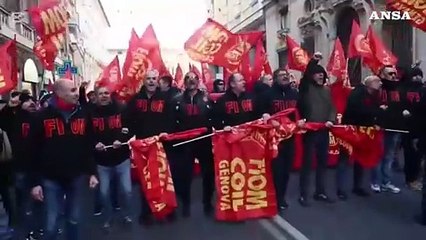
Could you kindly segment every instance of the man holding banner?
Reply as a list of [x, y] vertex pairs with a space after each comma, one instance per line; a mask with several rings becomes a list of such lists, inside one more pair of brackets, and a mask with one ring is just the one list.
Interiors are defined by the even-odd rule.
[[[380, 106], [379, 90], [380, 90], [382, 84], [380, 80], [377, 76], [368, 76], [362, 81], [362, 85], [355, 88], [350, 95], [347, 102], [347, 106], [342, 118], [342, 124], [345, 124], [359, 126], [376, 126], [380, 114], [383, 110], [384, 106]], [[348, 196], [346, 191], [347, 179], [346, 179], [349, 160], [349, 152], [350, 150], [340, 145], [340, 150], [339, 161], [336, 174], [337, 194], [338, 198], [342, 200], [346, 200]], [[353, 193], [359, 196], [366, 197], [370, 195], [367, 191], [362, 188], [362, 184], [364, 172], [363, 167], [356, 160], [354, 163], [354, 170]]]
[[[192, 142], [175, 148], [173, 151], [179, 152], [179, 158], [170, 160], [172, 168], [176, 191], [182, 202], [183, 206], [182, 212], [185, 218], [190, 216], [191, 193], [190, 195], [193, 169], [195, 157], [199, 160], [201, 167], [203, 182], [203, 209], [205, 214], [208, 215], [213, 211], [212, 200], [214, 189], [214, 169], [211, 137]], [[194, 72], [190, 72], [185, 75], [184, 80], [185, 90], [176, 100], [176, 113], [178, 125], [178, 131], [182, 131], [204, 127], [209, 129], [208, 133], [211, 133], [212, 102], [208, 99], [203, 91], [199, 90], [199, 78]]]
[[[272, 87], [264, 92], [258, 100], [259, 108], [268, 114], [274, 114], [290, 108], [295, 108], [297, 102], [298, 94], [297, 90], [293, 89], [290, 84], [289, 74], [286, 69], [276, 69], [273, 74], [273, 83]], [[272, 161], [272, 166], [274, 182], [276, 193], [278, 209], [279, 211], [288, 208], [288, 204], [285, 199], [286, 192], [291, 170], [293, 165], [295, 154], [295, 140], [294, 136], [290, 135], [290, 138], [283, 139], [278, 145], [278, 156]], [[291, 118], [294, 122], [296, 119], [293, 112]]]
[[[154, 136], [159, 135], [163, 136], [167, 133], [171, 133], [174, 129], [175, 123], [175, 119], [173, 115], [172, 106], [168, 100], [167, 94], [161, 92], [158, 87], [158, 71], [154, 70], [150, 70], [146, 74], [143, 84], [143, 86], [138, 94], [128, 103], [125, 115], [126, 123], [125, 125], [128, 126], [130, 133], [135, 135], [137, 139], [143, 139]], [[144, 194], [141, 194], [141, 213], [139, 219], [140, 224], [146, 225], [150, 225], [153, 223], [152, 212]]]
[[[325, 69], [317, 63], [322, 57], [321, 53], [316, 53], [309, 63], [301, 80], [299, 91], [299, 98], [297, 106], [302, 118], [310, 122], [324, 123], [328, 127], [332, 127], [336, 117], [336, 110], [332, 102], [330, 90], [325, 86], [327, 75]], [[303, 140], [304, 154], [302, 167], [300, 175], [300, 194], [299, 203], [305, 207], [310, 206], [307, 197], [308, 193], [309, 177], [313, 160], [316, 156], [317, 163], [316, 176], [316, 190], [314, 196], [315, 200], [331, 203], [333, 202], [325, 192], [325, 175], [327, 168], [329, 141], [329, 132], [326, 128], [318, 131], [309, 131], [303, 135]]]

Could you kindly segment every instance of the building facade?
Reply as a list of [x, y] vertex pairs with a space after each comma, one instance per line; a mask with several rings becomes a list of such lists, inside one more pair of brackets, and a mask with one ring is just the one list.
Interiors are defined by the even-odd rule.
[[[370, 21], [369, 17], [373, 11], [385, 10], [385, 0], [290, 0], [234, 1], [243, 4], [252, 3], [252, 14], [246, 14], [251, 17], [243, 17], [244, 7], [231, 6], [228, 1], [218, 0], [210, 4], [209, 13], [212, 18], [216, 19], [233, 32], [239, 32], [249, 30], [265, 30], [266, 36], [266, 48], [270, 64], [273, 69], [287, 65], [287, 49], [284, 38], [289, 35], [311, 54], [317, 51], [322, 52], [324, 57], [322, 64], [326, 65], [337, 37], [340, 38], [346, 52], [349, 41], [352, 20], [359, 21], [362, 31], [366, 32], [370, 23], [389, 49], [399, 58], [401, 65], [410, 64], [417, 60], [426, 59], [426, 47], [423, 43], [426, 38], [426, 34], [420, 30], [413, 28], [408, 21]], [[359, 62], [350, 60], [349, 65], [349, 71], [352, 81], [356, 83], [364, 76], [368, 74], [369, 70], [363, 68]], [[264, 10], [261, 14], [256, 11], [257, 5]]]
[[[74, 2], [75, 14], [70, 23], [70, 40], [73, 51], [74, 63], [79, 69], [80, 78], [88, 82], [93, 86], [98, 77], [102, 71], [103, 67], [109, 64], [113, 56], [109, 54], [105, 43], [102, 39], [105, 39], [108, 31], [111, 26], [102, 4], [100, 0], [79, 0]], [[71, 35], [71, 27], [75, 28]]]

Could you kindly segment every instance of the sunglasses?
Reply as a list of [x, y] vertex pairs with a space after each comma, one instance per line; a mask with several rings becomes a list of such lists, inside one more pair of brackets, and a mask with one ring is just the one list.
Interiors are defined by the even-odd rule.
[[154, 77], [148, 77], [145, 79], [150, 80], [156, 80], [158, 78]]
[[392, 76], [395, 75], [396, 77], [397, 73], [395, 72], [390, 72], [387, 74]]

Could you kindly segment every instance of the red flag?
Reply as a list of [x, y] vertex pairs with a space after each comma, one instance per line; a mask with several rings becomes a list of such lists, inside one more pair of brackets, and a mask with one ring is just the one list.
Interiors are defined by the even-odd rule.
[[137, 38], [136, 32], [132, 29], [131, 38], [129, 42], [129, 46], [124, 64], [123, 65], [123, 81], [118, 85], [119, 97], [122, 99], [128, 99], [138, 92], [143, 83], [143, 79], [147, 71], [151, 69], [156, 69], [161, 74], [166, 74], [170, 75], [164, 65], [159, 48], [159, 44], [151, 24], [149, 25], [141, 38]]
[[329, 59], [329, 61], [327, 65], [327, 71], [338, 79], [343, 79], [346, 75], [347, 67], [346, 60], [343, 48], [341, 42], [339, 38], [337, 38], [335, 42], [334, 48], [332, 53]]
[[175, 81], [178, 88], [183, 88], [184, 84], [183, 79], [183, 73], [182, 69], [179, 64], [178, 62], [176, 69], [175, 76]]
[[234, 133], [222, 132], [216, 133], [213, 137], [213, 146], [215, 170], [215, 180], [217, 192], [216, 211], [216, 219], [220, 221], [243, 221], [248, 219], [252, 219], [275, 216], [277, 212], [276, 200], [271, 169], [272, 152], [269, 146], [268, 133], [269, 129], [258, 126], [246, 124], [235, 129]]
[[309, 57], [307, 52], [303, 49], [288, 35], [286, 37], [288, 52], [288, 65], [289, 69], [291, 69], [304, 72], [303, 71], [305, 70], [307, 65], [309, 61]]
[[211, 19], [208, 19], [200, 28], [196, 30], [192, 36], [185, 42], [184, 48], [192, 60], [222, 66], [231, 70], [232, 71], [238, 68], [241, 62], [242, 57], [251, 47], [250, 43], [243, 41], [239, 41], [238, 35], [234, 35], [223, 26]]
[[270, 66], [269, 62], [267, 58], [266, 52], [263, 45], [263, 41], [259, 40], [257, 43], [254, 64], [252, 74], [253, 79], [257, 80], [264, 74], [272, 74], [272, 70]]
[[[33, 48], [33, 51], [39, 60], [42, 64], [44, 68], [50, 71], [54, 71], [55, 65], [55, 60], [59, 52], [58, 48], [53, 41], [52, 41], [48, 38], [47, 38], [43, 40], [39, 39], [35, 44]], [[63, 36], [62, 34], [59, 36]]]
[[150, 24], [146, 29], [141, 38], [142, 44], [144, 47], [150, 49], [149, 55], [149, 59], [152, 63], [153, 68], [158, 70], [161, 77], [162, 76], [167, 75], [171, 75], [164, 63], [164, 62], [161, 55], [160, 44], [157, 38], [154, 30], [152, 24]]
[[58, 34], [65, 33], [67, 26], [68, 28], [69, 15], [65, 5], [58, 0], [56, 1], [51, 0], [49, 1], [44, 1], [39, 5], [28, 9], [28, 13], [31, 18], [32, 23], [38, 35], [41, 39], [45, 39]]
[[354, 20], [353, 19], [352, 26], [352, 31], [350, 36], [350, 40], [348, 48], [348, 58], [360, 57], [365, 60], [373, 60], [374, 58], [369, 42], [365, 36], [361, 31], [359, 24]]
[[117, 89], [118, 85], [121, 81], [121, 75], [119, 61], [118, 56], [116, 56], [110, 63], [109, 65], [104, 68], [99, 80], [96, 84], [98, 86], [104, 86], [108, 88], [110, 92], [115, 92]]
[[0, 47], [0, 95], [7, 93], [16, 87], [18, 83], [18, 58], [17, 51], [16, 40], [10, 40]]
[[212, 92], [213, 90], [213, 86], [214, 78], [211, 72], [208, 64], [206, 63], [202, 63], [201, 65], [202, 69], [202, 73], [205, 86], [206, 85], [208, 92]]
[[[371, 26], [369, 26], [367, 33], [367, 38], [369, 42], [369, 44], [374, 55], [376, 60], [381, 63], [382, 66], [387, 65], [391, 65], [395, 66], [398, 60], [392, 53], [392, 52], [387, 49], [384, 44], [378, 37], [374, 32]], [[374, 69], [376, 73], [378, 69]]]
[[336, 108], [338, 114], [343, 114], [346, 106], [347, 100], [352, 89], [348, 84], [347, 73], [347, 63], [341, 42], [339, 38], [337, 38], [335, 43], [333, 52], [332, 53], [329, 62], [327, 66], [327, 70], [336, 78], [335, 82], [331, 84], [330, 88], [333, 102]]
[[160, 76], [168, 75], [171, 76], [171, 75], [164, 63], [164, 62], [161, 55], [160, 44], [157, 38], [154, 30], [152, 24], [148, 25], [148, 26], [140, 39], [143, 41], [142, 45], [146, 48], [150, 49], [149, 58], [149, 59], [152, 63], [153, 68], [158, 70]]
[[386, 0], [387, 7], [391, 10], [398, 11], [399, 11], [403, 13], [407, 12], [410, 16], [410, 21], [413, 26], [420, 29], [424, 31], [426, 31], [426, 14], [425, 10], [424, 1], [418, 1], [420, 0], [415, 1], [399, 0]]

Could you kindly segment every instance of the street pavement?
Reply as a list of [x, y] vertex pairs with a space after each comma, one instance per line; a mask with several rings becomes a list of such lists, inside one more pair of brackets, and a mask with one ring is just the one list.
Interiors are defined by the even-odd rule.
[[[378, 194], [374, 193], [368, 198], [363, 198], [350, 194], [349, 198], [346, 202], [338, 201], [332, 204], [311, 201], [311, 207], [307, 208], [302, 207], [297, 203], [298, 183], [298, 174], [294, 173], [290, 179], [289, 200], [290, 208], [281, 216], [295, 228], [310, 240], [374, 240], [378, 239], [395, 240], [409, 239], [416, 240], [421, 240], [426, 239], [426, 227], [416, 224], [413, 217], [420, 212], [421, 193], [412, 191], [405, 187], [402, 173], [394, 173], [394, 183], [402, 189], [401, 193], [397, 194], [387, 193], [382, 193]], [[327, 178], [328, 190], [329, 195], [336, 199], [335, 176], [335, 170], [329, 170]], [[370, 180], [367, 173], [366, 181]], [[369, 189], [367, 182], [366, 189]], [[348, 185], [350, 190], [352, 185]]]
[[[93, 193], [89, 193], [85, 203], [85, 218], [83, 224], [85, 239], [126, 240], [140, 239], [149, 240], [168, 240], [172, 239], [185, 240], [233, 240], [237, 239], [258, 240], [356, 240], [374, 240], [378, 239], [395, 240], [405, 239], [418, 240], [426, 239], [426, 227], [419, 226], [413, 221], [413, 216], [419, 213], [421, 193], [411, 191], [403, 186], [400, 194], [393, 194], [389, 193], [375, 194], [368, 198], [362, 198], [351, 195], [349, 201], [330, 204], [320, 203], [312, 201], [312, 207], [303, 209], [297, 202], [298, 190], [298, 174], [294, 173], [291, 178], [289, 192], [289, 198], [290, 208], [278, 217], [270, 220], [250, 221], [242, 223], [223, 223], [217, 222], [211, 217], [205, 217], [202, 212], [201, 198], [201, 185], [198, 179], [193, 183], [193, 197], [192, 216], [188, 219], [178, 218], [176, 222], [155, 225], [148, 228], [140, 226], [137, 222], [130, 228], [123, 225], [118, 218], [113, 227], [111, 233], [107, 234], [101, 230], [102, 216], [93, 217]], [[334, 197], [335, 189], [334, 170], [329, 170], [327, 182], [330, 195]], [[138, 199], [139, 189], [135, 186], [132, 212], [136, 221], [139, 210], [139, 204]], [[396, 174], [395, 181], [401, 187], [403, 182], [402, 174]]]

